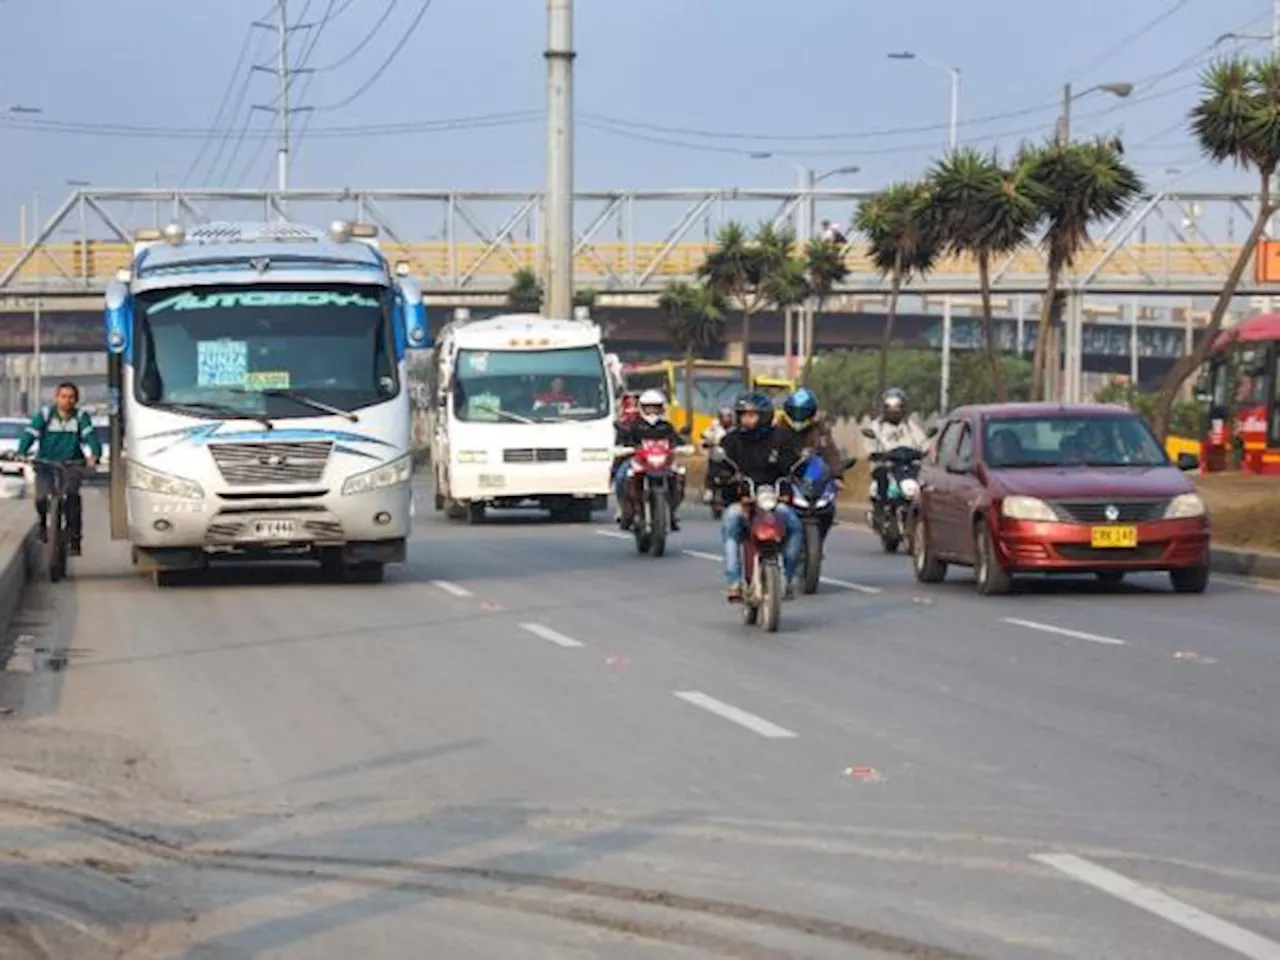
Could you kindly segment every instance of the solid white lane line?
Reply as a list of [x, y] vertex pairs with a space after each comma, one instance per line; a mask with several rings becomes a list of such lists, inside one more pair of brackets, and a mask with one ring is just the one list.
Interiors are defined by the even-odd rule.
[[1280, 943], [1267, 939], [1148, 887], [1138, 884], [1119, 874], [1078, 857], [1067, 854], [1033, 854], [1031, 859], [1053, 868], [1074, 879], [1100, 890], [1252, 960], [1280, 960]]
[[1038, 631], [1101, 644], [1119, 646], [1126, 645], [1126, 641], [1119, 639], [1055, 626], [1016, 618], [1002, 618], [1002, 622]]
[[518, 624], [520, 628], [534, 635], [565, 648], [581, 648], [584, 644], [544, 625], [537, 623], [530, 622]]
[[723, 560], [720, 555], [711, 553], [693, 550], [683, 550], [682, 552], [687, 556], [710, 561], [717, 562]]
[[597, 530], [592, 531], [598, 535], [611, 538], [629, 540], [633, 539], [633, 535], [625, 532], [610, 530]]
[[471, 590], [448, 581], [440, 580], [431, 581], [433, 586], [442, 591], [456, 597], [470, 597], [473, 595]]
[[673, 693], [677, 698], [739, 725], [769, 739], [795, 738], [797, 734], [760, 717], [718, 700], [698, 691], [680, 691]]
[[877, 587], [825, 577], [820, 577], [821, 583], [840, 588], [872, 595], [881, 593], [882, 589]]

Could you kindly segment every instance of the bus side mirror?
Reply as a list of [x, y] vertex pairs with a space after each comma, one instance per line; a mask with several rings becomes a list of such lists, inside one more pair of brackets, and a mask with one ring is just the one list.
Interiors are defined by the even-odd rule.
[[929, 426], [925, 432], [925, 437], [931, 439], [939, 433], [939, 429], [937, 425]]
[[118, 280], [113, 280], [108, 286], [106, 294], [105, 327], [105, 337], [107, 352], [112, 355], [127, 356], [130, 351], [132, 331], [132, 302], [127, 286]]
[[405, 337], [408, 349], [425, 349], [429, 344], [429, 333], [426, 314], [421, 289], [412, 277], [400, 277], [399, 286], [403, 308], [403, 318]]

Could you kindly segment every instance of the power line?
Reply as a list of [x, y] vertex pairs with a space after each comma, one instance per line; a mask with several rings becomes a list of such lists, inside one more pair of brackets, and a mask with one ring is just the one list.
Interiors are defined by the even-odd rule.
[[402, 51], [414, 34], [432, 5], [433, 0], [424, 0], [423, 4], [398, 43], [379, 67], [367, 81], [349, 96], [337, 103], [314, 109], [327, 112], [340, 109], [352, 103], [373, 87]]
[[[315, 68], [315, 72], [319, 73], [330, 72], [348, 63], [368, 45], [380, 31], [398, 4], [399, 0], [389, 0], [380, 17], [365, 37], [343, 56], [332, 63], [325, 66]], [[348, 4], [354, 0], [348, 0]]]
[[1127, 49], [1135, 42], [1154, 30], [1161, 24], [1189, 5], [1192, 0], [1179, 0], [1170, 7], [1109, 47], [1088, 63], [1074, 72], [1069, 80], [1073, 82], [1089, 71], [1105, 63], [1118, 53]]
[[214, 118], [209, 134], [205, 139], [182, 178], [181, 183], [185, 186], [206, 154], [213, 139], [213, 132], [222, 124], [225, 112], [236, 88], [236, 81], [247, 57], [254, 37], [253, 27], [249, 26], [246, 30], [244, 39], [225, 91]]

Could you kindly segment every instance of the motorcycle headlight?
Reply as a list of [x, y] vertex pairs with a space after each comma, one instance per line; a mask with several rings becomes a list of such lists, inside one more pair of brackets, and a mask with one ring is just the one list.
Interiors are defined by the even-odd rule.
[[1037, 522], [1057, 522], [1057, 516], [1051, 507], [1041, 499], [1026, 496], [1014, 495], [1006, 497], [1002, 502], [1001, 507], [1002, 515], [1008, 519]]
[[792, 502], [794, 506], [803, 508], [808, 506], [809, 501], [805, 494], [799, 489], [794, 489], [792, 495]]
[[185, 499], [195, 500], [204, 498], [204, 491], [198, 483], [192, 480], [172, 475], [143, 466], [136, 461], [131, 460], [128, 464], [127, 477], [130, 488], [150, 493], [170, 496]]
[[920, 488], [917, 480], [906, 478], [901, 481], [901, 491], [907, 498], [914, 499], [919, 493]]
[[1197, 493], [1187, 493], [1176, 496], [1172, 499], [1164, 514], [1164, 519], [1189, 519], [1203, 516], [1206, 512], [1206, 506], [1202, 498]]
[[406, 455], [400, 458], [367, 471], [349, 477], [343, 484], [342, 495], [362, 494], [409, 482], [412, 472], [412, 455]]
[[778, 496], [776, 491], [770, 488], [763, 488], [758, 491], [756, 497], [756, 504], [761, 510], [770, 511], [776, 509], [778, 502]]

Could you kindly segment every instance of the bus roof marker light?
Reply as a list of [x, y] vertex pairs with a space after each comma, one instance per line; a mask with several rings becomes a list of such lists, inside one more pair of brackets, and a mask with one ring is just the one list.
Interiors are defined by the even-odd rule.
[[184, 229], [181, 224], [175, 222], [167, 225], [163, 231], [163, 238], [165, 242], [174, 247], [181, 246], [187, 237]]
[[351, 222], [344, 220], [335, 220], [330, 224], [329, 231], [330, 236], [333, 242], [341, 244], [349, 241], [353, 235]]
[[135, 242], [154, 242], [163, 239], [163, 232], [157, 228], [142, 228], [135, 231]]
[[115, 275], [115, 279], [122, 284], [128, 284], [133, 277], [129, 268], [120, 268]]
[[378, 235], [378, 229], [376, 225], [365, 223], [356, 222], [349, 225], [351, 237], [362, 239], [375, 239]]
[[411, 264], [406, 260], [400, 260], [395, 265], [395, 272], [398, 277], [408, 277], [411, 273]]

